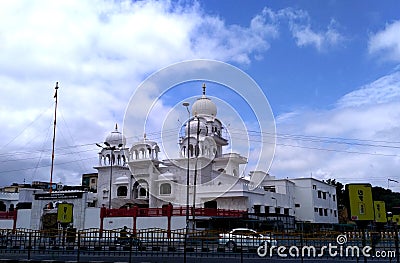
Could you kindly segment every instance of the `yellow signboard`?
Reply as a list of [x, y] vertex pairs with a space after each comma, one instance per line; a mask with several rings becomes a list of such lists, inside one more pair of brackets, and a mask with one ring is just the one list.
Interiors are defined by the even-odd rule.
[[372, 196], [372, 188], [370, 184], [350, 184], [346, 185], [347, 190], [348, 188], [349, 196], [350, 210], [351, 220], [374, 220], [374, 208]]
[[392, 220], [393, 223], [397, 223], [399, 226], [400, 222], [400, 215], [393, 215]]
[[57, 217], [57, 221], [60, 223], [72, 223], [73, 221], [73, 204], [67, 203], [60, 203], [58, 204]]
[[382, 223], [386, 223], [387, 221], [386, 215], [385, 202], [383, 201], [374, 201], [374, 206], [375, 218], [375, 222]]

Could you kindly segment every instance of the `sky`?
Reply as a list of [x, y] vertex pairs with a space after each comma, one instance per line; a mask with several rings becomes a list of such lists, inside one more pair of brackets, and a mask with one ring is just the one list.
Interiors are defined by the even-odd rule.
[[[323, 180], [332, 178], [343, 183], [366, 182], [387, 188], [389, 179], [400, 181], [400, 26], [400, 1], [389, 1], [226, 1], [83, 1], [79, 0], [57, 1], [0, 1], [0, 120], [2, 124], [0, 148], [0, 185], [49, 180], [54, 112], [54, 86], [59, 81], [55, 164], [53, 181], [69, 184], [80, 184], [81, 173], [93, 173], [98, 160], [96, 143], [103, 142], [117, 122], [121, 131], [127, 106], [136, 89], [152, 74], [172, 64], [194, 59], [211, 59], [231, 64], [250, 76], [264, 92], [275, 119], [276, 129], [276, 144], [275, 153], [269, 173], [278, 178], [312, 177]], [[175, 96], [180, 93], [179, 87], [160, 97], [157, 103], [160, 114], [173, 111], [169, 122], [178, 129], [185, 119], [186, 109], [176, 106], [182, 101]], [[209, 82], [206, 95], [222, 101], [228, 101], [235, 112], [248, 112], [248, 107], [242, 103], [234, 103], [236, 98]], [[242, 116], [255, 142], [264, 136], [251, 124], [253, 120], [247, 113]], [[192, 86], [187, 92], [191, 104], [201, 93], [201, 84]], [[158, 139], [160, 131], [151, 131], [151, 125], [147, 133], [149, 139]], [[400, 192], [400, 184], [390, 181], [389, 188]], [[257, 149], [255, 145], [247, 155], [250, 161]], [[218, 114], [222, 121], [229, 115], [220, 110]], [[223, 123], [231, 127], [236, 120], [228, 120]]]

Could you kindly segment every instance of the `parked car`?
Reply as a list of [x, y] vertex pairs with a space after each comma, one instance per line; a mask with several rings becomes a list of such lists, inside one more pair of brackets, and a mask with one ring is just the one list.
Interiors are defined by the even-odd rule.
[[229, 250], [234, 250], [239, 247], [254, 248], [267, 244], [269, 246], [276, 246], [278, 242], [269, 235], [263, 235], [252, 229], [244, 228], [236, 228], [227, 233], [219, 234], [219, 244], [226, 246]]

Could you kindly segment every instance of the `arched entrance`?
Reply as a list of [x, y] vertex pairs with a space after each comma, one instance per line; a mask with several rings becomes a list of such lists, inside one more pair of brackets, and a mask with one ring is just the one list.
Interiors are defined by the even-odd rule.
[[217, 209], [217, 202], [216, 200], [212, 200], [212, 201], [205, 202], [204, 204], [204, 208], [215, 209]]
[[0, 201], [0, 211], [6, 211], [6, 206], [3, 201]]

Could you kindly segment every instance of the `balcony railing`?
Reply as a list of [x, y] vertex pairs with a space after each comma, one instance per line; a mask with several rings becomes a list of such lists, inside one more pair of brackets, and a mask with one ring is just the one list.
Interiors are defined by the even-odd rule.
[[[103, 208], [102, 213], [103, 217], [147, 217], [170, 216], [186, 216], [186, 207], [173, 207], [172, 209], [168, 207], [160, 208], [141, 208], [136, 207], [132, 208], [112, 209]], [[243, 217], [247, 215], [247, 211], [241, 210], [218, 209], [208, 208], [190, 208], [189, 211], [189, 216], [208, 216], [231, 217]]]

